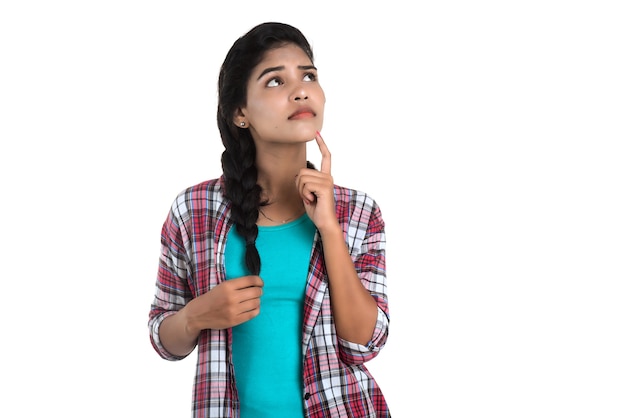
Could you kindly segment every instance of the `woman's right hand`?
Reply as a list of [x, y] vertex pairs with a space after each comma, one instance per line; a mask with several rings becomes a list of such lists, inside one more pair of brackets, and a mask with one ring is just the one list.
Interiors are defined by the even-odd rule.
[[161, 324], [159, 330], [160, 340], [164, 347], [170, 354], [178, 356], [186, 356], [193, 350], [197, 343], [197, 339], [201, 331], [205, 329], [223, 329], [235, 326], [251, 319], [258, 315], [260, 311], [260, 299], [262, 294], [263, 280], [258, 276], [245, 276], [222, 282], [206, 293], [192, 300], [178, 312], [165, 318]]
[[224, 281], [216, 286], [208, 292], [190, 301], [184, 309], [185, 313], [188, 333], [197, 334], [204, 329], [223, 329], [233, 327], [256, 317], [260, 311], [260, 299], [262, 294], [263, 280], [258, 276], [250, 275]]

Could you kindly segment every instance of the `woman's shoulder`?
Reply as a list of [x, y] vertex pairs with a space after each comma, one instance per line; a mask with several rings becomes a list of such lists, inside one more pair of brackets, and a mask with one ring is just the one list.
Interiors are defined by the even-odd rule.
[[184, 198], [188, 198], [192, 196], [202, 195], [207, 196], [207, 194], [221, 194], [223, 187], [223, 177], [219, 177], [217, 178], [209, 179], [189, 186], [180, 191], [177, 195], [177, 199]]
[[217, 192], [221, 192], [223, 185], [223, 177], [218, 177], [220, 178], [209, 179], [193, 185], [189, 186], [180, 192], [179, 195], [191, 194], [200, 193], [205, 193], [209, 192], [213, 193]]
[[223, 200], [223, 180], [221, 176], [220, 178], [209, 179], [193, 185], [189, 186], [178, 193], [173, 203], [173, 208], [186, 208], [193, 207], [199, 209], [221, 203]]
[[356, 189], [335, 184], [334, 187], [334, 192], [335, 198], [338, 204], [352, 204], [372, 206], [377, 206], [375, 199], [371, 195], [364, 191]]
[[366, 229], [370, 231], [379, 231], [383, 230], [385, 225], [379, 205], [371, 195], [364, 191], [357, 189], [336, 185], [335, 184], [334, 189], [336, 214], [341, 223], [348, 223], [352, 226], [354, 230], [359, 229], [363, 234]]

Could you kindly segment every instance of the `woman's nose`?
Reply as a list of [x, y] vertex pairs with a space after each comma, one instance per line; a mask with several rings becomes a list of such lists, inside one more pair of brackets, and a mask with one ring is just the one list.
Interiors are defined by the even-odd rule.
[[298, 86], [294, 88], [294, 90], [292, 94], [292, 100], [296, 101], [307, 100], [308, 98], [308, 94], [307, 94], [305, 86], [301, 84], [298, 85]]

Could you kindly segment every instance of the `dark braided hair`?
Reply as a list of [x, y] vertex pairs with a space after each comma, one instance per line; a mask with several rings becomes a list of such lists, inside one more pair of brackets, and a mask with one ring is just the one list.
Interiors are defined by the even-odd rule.
[[289, 44], [294, 44], [301, 48], [313, 63], [313, 52], [306, 38], [297, 28], [283, 23], [267, 22], [256, 26], [236, 41], [228, 52], [220, 70], [218, 84], [218, 99], [217, 120], [222, 142], [225, 148], [221, 160], [225, 184], [224, 196], [231, 201], [231, 216], [239, 234], [244, 238], [246, 243], [245, 264], [251, 274], [256, 275], [260, 274], [261, 262], [255, 243], [258, 233], [257, 221], [261, 199], [261, 188], [257, 183], [256, 148], [249, 129], [243, 129], [235, 125], [234, 118], [237, 109], [246, 105], [247, 95], [247, 84], [253, 69], [263, 58], [267, 51]]

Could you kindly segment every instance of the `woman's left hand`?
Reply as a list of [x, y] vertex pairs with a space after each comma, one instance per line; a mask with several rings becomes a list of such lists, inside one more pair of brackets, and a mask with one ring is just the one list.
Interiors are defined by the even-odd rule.
[[296, 185], [305, 207], [307, 214], [322, 234], [326, 228], [337, 228], [338, 226], [335, 209], [334, 190], [334, 183], [331, 174], [331, 154], [319, 132], [315, 137], [322, 156], [320, 170], [305, 168], [301, 169], [296, 179]]

